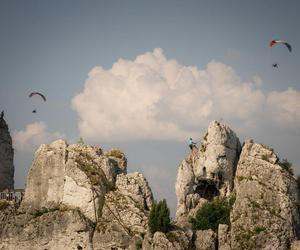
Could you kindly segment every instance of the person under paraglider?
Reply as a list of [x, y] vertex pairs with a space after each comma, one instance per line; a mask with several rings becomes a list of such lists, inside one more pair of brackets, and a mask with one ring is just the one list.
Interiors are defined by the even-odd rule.
[[[46, 98], [45, 95], [39, 92], [32, 92], [29, 94], [29, 98], [32, 98], [34, 96], [38, 96], [45, 102], [46, 102]], [[35, 109], [31, 112], [33, 113], [37, 113], [37, 110]]]

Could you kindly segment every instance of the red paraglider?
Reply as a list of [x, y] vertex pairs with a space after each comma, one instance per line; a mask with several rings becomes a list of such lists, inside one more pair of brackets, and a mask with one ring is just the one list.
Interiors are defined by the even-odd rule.
[[282, 43], [280, 44], [283, 44], [288, 48], [289, 52], [292, 52], [292, 48], [290, 44], [288, 42], [281, 40], [273, 40], [269, 43], [269, 47], [272, 48], [274, 45]]

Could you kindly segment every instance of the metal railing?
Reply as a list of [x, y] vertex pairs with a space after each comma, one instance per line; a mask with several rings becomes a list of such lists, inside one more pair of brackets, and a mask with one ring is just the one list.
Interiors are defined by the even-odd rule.
[[14, 201], [18, 204], [20, 204], [23, 198], [25, 193], [23, 189], [18, 189], [16, 190], [12, 190], [4, 191], [0, 192], [0, 200]]

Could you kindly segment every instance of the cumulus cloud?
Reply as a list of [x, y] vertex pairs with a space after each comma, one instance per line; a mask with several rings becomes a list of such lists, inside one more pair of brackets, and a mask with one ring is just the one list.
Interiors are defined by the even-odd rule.
[[268, 96], [267, 100], [268, 104], [268, 107], [271, 113], [272, 117], [275, 122], [283, 127], [288, 127], [292, 124], [296, 127], [300, 127], [300, 92], [290, 87], [286, 91], [280, 92], [276, 91], [272, 91]]
[[15, 131], [14, 130], [12, 135], [13, 141], [13, 143], [15, 148], [20, 151], [31, 152], [37, 148], [40, 145], [44, 143], [48, 143], [56, 139], [65, 137], [64, 135], [57, 132], [52, 133], [47, 131], [47, 125], [43, 122], [34, 122], [36, 123], [28, 124], [25, 129], [26, 130]]
[[[258, 76], [254, 76], [251, 82], [243, 82], [231, 67], [220, 62], [214, 61], [209, 62], [204, 70], [195, 67], [182, 65], [175, 60], [166, 58], [161, 49], [154, 49], [154, 52], [148, 52], [138, 56], [133, 60], [119, 59], [111, 68], [106, 70], [101, 67], [94, 67], [89, 73], [82, 92], [72, 99], [72, 106], [78, 113], [80, 134], [86, 139], [114, 140], [131, 139], [169, 139], [182, 140], [191, 136], [198, 136], [199, 128], [207, 127], [209, 121], [222, 118], [228, 121], [237, 122], [242, 127], [248, 126], [254, 128], [257, 120], [261, 118], [265, 109], [271, 107], [273, 113], [275, 93], [271, 93], [268, 97], [261, 89], [262, 81]], [[278, 106], [277, 111], [282, 112], [289, 107], [282, 108]], [[296, 113], [290, 113], [290, 121]], [[286, 95], [293, 94], [289, 90]]]

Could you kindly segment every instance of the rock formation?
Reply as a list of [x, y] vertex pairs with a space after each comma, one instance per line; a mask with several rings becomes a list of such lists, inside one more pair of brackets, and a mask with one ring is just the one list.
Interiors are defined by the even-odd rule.
[[181, 220], [189, 216], [189, 213], [193, 213], [199, 208], [198, 203], [201, 207], [207, 200], [211, 200], [217, 196], [228, 196], [231, 192], [233, 188], [233, 180], [241, 147], [239, 140], [233, 131], [227, 126], [216, 121], [210, 123], [207, 131], [204, 136], [201, 145], [197, 151], [193, 155], [192, 153], [183, 161], [179, 167], [175, 188], [177, 197], [177, 207], [176, 216], [177, 220]]
[[14, 153], [12, 145], [12, 141], [8, 128], [6, 121], [4, 119], [3, 114], [2, 112], [0, 119], [0, 191], [1, 191], [5, 189], [13, 189], [14, 187], [14, 168], [13, 161]]
[[[209, 126], [199, 149], [186, 157], [179, 166], [176, 183], [177, 206], [176, 219], [169, 232], [150, 232], [148, 225], [149, 211], [153, 202], [152, 192], [144, 176], [136, 172], [127, 174], [127, 161], [125, 156], [120, 150], [115, 149], [105, 152], [99, 147], [77, 144], [68, 145], [64, 140], [58, 140], [48, 145], [41, 145], [36, 152], [28, 175], [24, 199], [19, 209], [12, 202], [0, 201], [0, 250], [12, 249], [33, 250], [67, 249], [108, 250], [115, 249], [140, 250], [182, 250], [186, 249], [205, 250], [234, 250], [238, 249], [257, 250], [277, 249], [279, 250], [298, 249], [300, 244], [299, 194], [296, 180], [288, 167], [282, 163], [272, 149], [249, 140], [244, 143], [242, 148], [236, 134], [226, 125], [213, 121]], [[213, 227], [198, 230], [190, 222], [200, 208], [215, 201], [228, 201], [227, 219]]]
[[289, 249], [291, 242], [299, 236], [300, 229], [299, 212], [298, 208], [299, 200], [296, 181], [292, 174], [277, 164], [279, 159], [272, 150], [263, 145], [254, 143], [248, 140], [243, 147], [236, 173], [235, 184], [236, 200], [231, 215], [231, 245], [233, 249], [263, 249], [269, 246], [279, 250]]
[[100, 148], [81, 144], [68, 145], [64, 140], [58, 140], [48, 145], [41, 145], [36, 152], [32, 165], [28, 174], [24, 200], [18, 210], [13, 209], [11, 205], [0, 211], [0, 218], [4, 225], [0, 229], [0, 249], [98, 249], [127, 248], [138, 241], [142, 242], [142, 236], [147, 232], [148, 214], [153, 199], [151, 190], [142, 174], [138, 173], [127, 174], [127, 161], [124, 154], [119, 150], [113, 149], [104, 153]]
[[300, 224], [299, 215], [299, 196], [297, 183], [291, 171], [280, 163], [279, 159], [272, 149], [252, 141], [246, 141], [241, 149], [239, 140], [231, 129], [225, 125], [215, 121], [210, 124], [200, 147], [196, 153], [192, 153], [179, 165], [176, 183], [177, 207], [176, 215], [177, 225], [186, 228], [190, 228], [189, 219], [195, 216], [196, 212], [208, 202], [216, 198], [229, 197], [236, 199], [230, 214], [230, 225], [220, 225], [215, 235], [212, 231], [203, 230], [195, 231], [193, 237], [195, 249], [217, 249], [223, 250], [238, 249], [273, 249], [288, 250], [291, 246], [295, 248], [298, 244]]

